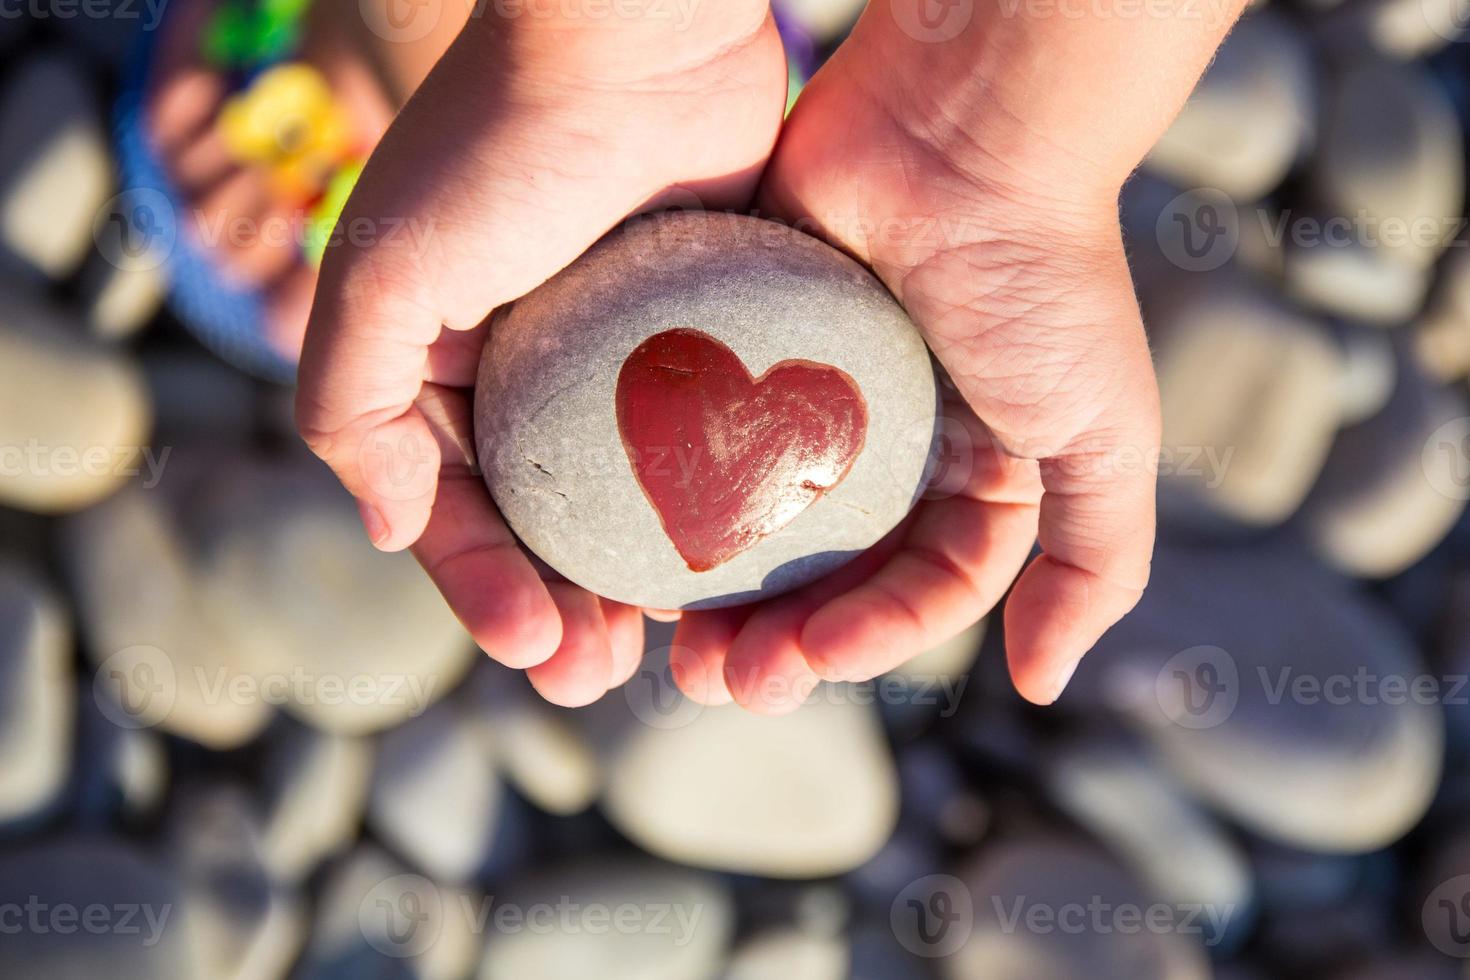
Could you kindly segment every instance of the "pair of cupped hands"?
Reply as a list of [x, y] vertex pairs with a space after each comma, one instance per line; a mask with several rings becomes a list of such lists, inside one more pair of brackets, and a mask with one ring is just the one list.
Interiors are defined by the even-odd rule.
[[781, 41], [763, 2], [700, 4], [691, 21], [473, 18], [384, 136], [340, 221], [347, 233], [325, 258], [300, 367], [297, 415], [300, 432], [358, 500], [366, 530], [380, 550], [411, 549], [480, 646], [497, 661], [524, 670], [543, 697], [568, 707], [590, 703], [635, 674], [643, 653], [643, 610], [603, 599], [556, 576], [517, 546], [476, 471], [470, 396], [490, 313], [544, 282], [630, 215], [675, 201], [795, 222], [869, 266], [907, 310], [947, 373], [946, 425], [966, 456], [886, 539], [832, 575], [791, 593], [745, 607], [682, 614], [670, 658], [674, 680], [690, 698], [775, 714], [796, 708], [820, 679], [864, 681], [955, 635], [988, 613], [1010, 587], [1004, 636], [1015, 687], [1032, 702], [1054, 702], [1086, 650], [1137, 601], [1146, 583], [1154, 533], [1153, 470], [1135, 464], [1158, 446], [1157, 392], [1121, 243], [1115, 198], [1129, 167], [1092, 165], [1051, 142], [1046, 123], [990, 107], [971, 63], [983, 60], [980, 26], [944, 42], [915, 37], [876, 3], [783, 121], [788, 79]]

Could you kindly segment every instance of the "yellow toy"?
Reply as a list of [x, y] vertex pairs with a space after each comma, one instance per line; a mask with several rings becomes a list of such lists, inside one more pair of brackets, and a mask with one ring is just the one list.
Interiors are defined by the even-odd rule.
[[228, 100], [218, 118], [218, 128], [228, 152], [239, 162], [267, 166], [279, 194], [296, 205], [314, 201], [353, 150], [354, 137], [350, 119], [337, 103], [322, 74], [306, 64], [292, 62], [273, 67], [258, 75], [246, 90]]

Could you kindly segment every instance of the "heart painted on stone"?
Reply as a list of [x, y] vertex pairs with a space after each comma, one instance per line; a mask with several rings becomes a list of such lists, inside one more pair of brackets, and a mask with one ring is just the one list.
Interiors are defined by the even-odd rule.
[[701, 331], [681, 328], [658, 333], [641, 343], [623, 363], [616, 387], [616, 412], [619, 431], [634, 474], [674, 546], [690, 569], [700, 573], [717, 567], [787, 525], [845, 478], [865, 443], [868, 416], [865, 399], [851, 375], [831, 365], [796, 359], [781, 361], [756, 378], [729, 347]]

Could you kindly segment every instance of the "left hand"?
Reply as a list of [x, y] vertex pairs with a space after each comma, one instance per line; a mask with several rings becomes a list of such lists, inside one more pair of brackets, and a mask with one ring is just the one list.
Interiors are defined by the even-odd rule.
[[944, 413], [962, 463], [945, 474], [905, 522], [849, 566], [799, 591], [749, 607], [684, 614], [677, 629], [672, 674], [688, 696], [709, 704], [733, 699], [764, 714], [796, 708], [820, 679], [866, 681], [962, 631], [989, 612], [1011, 586], [1038, 538], [1043, 552], [1021, 575], [1007, 604], [1005, 637], [1014, 684], [1025, 698], [1044, 705], [1056, 700], [1084, 652], [1137, 602], [1148, 579], [1154, 534], [1154, 469], [1161, 431], [1156, 384], [1121, 240], [1116, 201], [1118, 186], [1048, 147], [1049, 159], [1035, 162], [998, 141], [995, 158], [975, 148], [984, 135], [923, 126], [927, 107], [891, 104], [926, 90], [887, 79], [882, 93], [872, 93], [874, 61], [861, 52], [867, 38], [861, 27], [801, 95], [762, 183], [761, 216], [801, 223], [872, 268], [906, 308], [953, 382]]

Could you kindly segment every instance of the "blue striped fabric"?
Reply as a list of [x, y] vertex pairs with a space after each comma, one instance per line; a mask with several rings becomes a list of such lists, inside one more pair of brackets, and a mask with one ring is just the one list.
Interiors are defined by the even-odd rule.
[[[226, 282], [212, 263], [209, 254], [186, 234], [176, 234], [167, 266], [170, 282], [168, 304], [172, 312], [201, 343], [224, 359], [257, 377], [288, 384], [294, 381], [297, 366], [269, 347], [263, 338], [264, 302], [259, 290], [243, 290]], [[173, 207], [175, 216], [185, 214], [185, 206], [150, 145], [144, 126], [143, 103], [159, 27], [152, 31], [142, 31], [128, 66], [114, 114], [114, 136], [123, 191], [151, 191], [163, 195]]]

